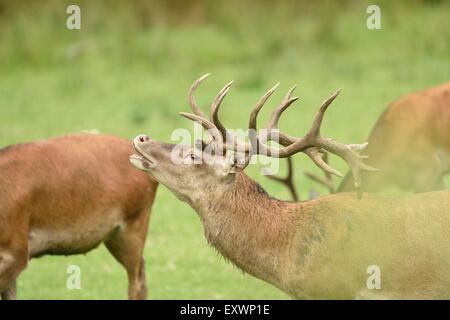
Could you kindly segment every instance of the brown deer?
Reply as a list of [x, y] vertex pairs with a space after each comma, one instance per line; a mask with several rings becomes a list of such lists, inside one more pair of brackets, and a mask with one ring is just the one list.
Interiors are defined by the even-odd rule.
[[[365, 152], [370, 158], [369, 162], [381, 171], [376, 175], [367, 175], [363, 173], [364, 189], [369, 192], [377, 192], [386, 187], [393, 186], [401, 190], [420, 192], [443, 189], [444, 185], [443, 176], [450, 173], [450, 82], [427, 90], [410, 94], [390, 104], [378, 120], [368, 138], [369, 144]], [[350, 191], [354, 189], [352, 176], [348, 173], [337, 191]]]
[[[274, 112], [266, 130], [256, 131], [257, 114], [275, 88], [264, 95], [251, 113], [249, 124], [249, 143], [238, 141], [234, 135], [224, 127], [217, 116], [220, 104], [229, 89], [229, 85], [220, 91], [212, 104], [210, 121], [206, 118], [193, 99], [193, 93], [204, 76], [194, 83], [190, 91], [192, 114], [182, 113], [186, 118], [200, 122], [213, 138], [209, 141], [190, 147], [157, 142], [143, 134], [132, 140], [136, 153], [129, 158], [137, 168], [146, 172], [168, 188], [180, 199], [188, 203], [199, 215], [202, 221], [206, 238], [224, 257], [246, 272], [279, 288], [294, 298], [437, 298], [450, 296], [450, 191], [426, 193], [397, 199], [365, 194], [358, 200], [353, 193], [341, 193], [303, 202], [287, 202], [272, 198], [255, 182], [243, 172], [253, 155], [261, 154], [273, 157], [287, 157], [299, 152], [307, 153], [317, 165], [329, 172], [336, 171], [324, 163], [317, 150], [321, 148], [343, 158], [349, 165], [358, 184], [361, 170], [374, 170], [363, 162], [363, 156], [358, 153], [365, 145], [346, 145], [321, 136], [320, 127], [326, 109], [336, 97], [336, 92], [322, 104], [308, 133], [303, 138], [295, 138], [277, 130], [279, 116], [296, 98], [291, 97], [292, 89]], [[381, 290], [368, 286], [368, 271], [374, 265], [378, 267], [382, 275]], [[267, 146], [266, 141], [277, 139], [282, 147]]]
[[25, 268], [29, 259], [46, 255], [68, 255], [85, 253], [93, 249], [103, 242], [114, 257], [127, 270], [129, 285], [129, 299], [146, 299], [145, 267], [142, 254], [146, 237], [150, 213], [157, 187], [157, 182], [132, 167], [127, 160], [132, 150], [130, 141], [112, 136], [96, 134], [74, 134], [37, 142], [13, 145], [0, 150], [0, 292], [3, 299], [16, 299], [16, 278]]

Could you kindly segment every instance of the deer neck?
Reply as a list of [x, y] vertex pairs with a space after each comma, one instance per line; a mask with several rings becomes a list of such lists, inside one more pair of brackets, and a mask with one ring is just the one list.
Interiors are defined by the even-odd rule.
[[262, 188], [243, 173], [239, 173], [231, 183], [224, 189], [212, 191], [206, 201], [197, 201], [191, 204], [199, 214], [203, 223], [205, 235], [209, 243], [213, 246], [226, 258], [243, 270], [259, 278], [269, 282], [279, 287], [285, 267], [289, 265], [287, 260], [293, 237], [295, 233], [293, 221], [299, 208], [299, 203], [285, 202], [270, 198]]

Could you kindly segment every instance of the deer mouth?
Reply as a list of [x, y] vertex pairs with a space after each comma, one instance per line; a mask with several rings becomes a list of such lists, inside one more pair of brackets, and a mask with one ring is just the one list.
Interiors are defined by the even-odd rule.
[[129, 158], [131, 163], [139, 169], [144, 170], [142, 169], [147, 170], [156, 167], [156, 161], [152, 159], [147, 155], [146, 155], [141, 151], [140, 151], [138, 146], [133, 142], [133, 146], [136, 153], [136, 154], [131, 155]]

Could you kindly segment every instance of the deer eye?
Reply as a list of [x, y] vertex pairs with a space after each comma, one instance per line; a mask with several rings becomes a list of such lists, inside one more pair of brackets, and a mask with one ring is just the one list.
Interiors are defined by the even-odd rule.
[[185, 158], [185, 163], [187, 164], [191, 164], [194, 163], [195, 165], [200, 158], [193, 152], [189, 152], [189, 153], [185, 155], [184, 160]]

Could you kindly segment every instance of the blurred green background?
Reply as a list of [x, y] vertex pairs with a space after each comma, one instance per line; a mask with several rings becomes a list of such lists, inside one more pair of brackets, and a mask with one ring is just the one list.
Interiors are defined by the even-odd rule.
[[[236, 82], [223, 105], [221, 117], [229, 128], [245, 128], [250, 110], [261, 95], [278, 80], [282, 86], [262, 112], [260, 123], [267, 120], [271, 110], [293, 84], [299, 84], [297, 93], [301, 98], [281, 119], [280, 127], [294, 136], [304, 134], [322, 100], [339, 87], [344, 91], [327, 113], [323, 126], [323, 134], [341, 141], [355, 143], [364, 141], [377, 118], [389, 102], [405, 94], [450, 80], [450, 1], [444, 1], [233, 1], [12, 1], [0, 0], [0, 146], [92, 129], [129, 138], [143, 132], [159, 140], [169, 141], [171, 133], [176, 128], [192, 128], [191, 123], [179, 116], [178, 111], [188, 111], [187, 90], [195, 79], [208, 71], [214, 75], [198, 90], [197, 101], [206, 109], [218, 90], [232, 78]], [[244, 274], [228, 263], [206, 243], [198, 217], [192, 209], [161, 187], [154, 208], [145, 252], [150, 299], [222, 299], [287, 298], [285, 294], [258, 280]], [[19, 279], [19, 299], [126, 299], [126, 274], [102, 246], [85, 256], [49, 257], [33, 260]], [[295, 158], [295, 179], [304, 199], [313, 183], [303, 178], [302, 169], [320, 173], [307, 157], [298, 154]], [[286, 189], [260, 176], [254, 167], [246, 170], [276, 198], [290, 199]], [[66, 290], [66, 267], [71, 264], [80, 265], [82, 272], [82, 290]], [[66, 9], [69, 4], [78, 4], [81, 9], [81, 30], [67, 30], [66, 25]], [[366, 26], [368, 4], [378, 4], [381, 8], [382, 30], [369, 30]], [[345, 173], [345, 164], [333, 157], [332, 164]], [[322, 194], [327, 191], [316, 187]]]

